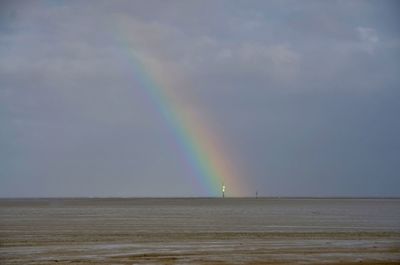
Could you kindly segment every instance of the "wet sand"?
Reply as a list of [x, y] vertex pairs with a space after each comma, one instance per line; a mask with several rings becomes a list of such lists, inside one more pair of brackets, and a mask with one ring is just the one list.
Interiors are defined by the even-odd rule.
[[0, 199], [0, 264], [252, 264], [400, 264], [400, 199], [232, 199], [202, 199]]

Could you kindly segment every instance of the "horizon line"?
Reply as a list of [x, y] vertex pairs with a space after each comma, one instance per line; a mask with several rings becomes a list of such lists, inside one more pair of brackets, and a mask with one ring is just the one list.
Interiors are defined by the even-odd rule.
[[0, 200], [17, 199], [400, 199], [400, 195], [398, 196], [257, 196], [226, 196], [223, 198], [220, 196], [45, 196], [9, 197], [0, 197]]

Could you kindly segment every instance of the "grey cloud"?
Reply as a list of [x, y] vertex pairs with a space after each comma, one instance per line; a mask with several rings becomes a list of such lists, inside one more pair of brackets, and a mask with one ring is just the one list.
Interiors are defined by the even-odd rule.
[[0, 196], [182, 196], [209, 195], [197, 185], [175, 143], [169, 129], [145, 94], [135, 75], [129, 53], [131, 49], [167, 74], [172, 75], [171, 83], [161, 85], [172, 88], [185, 99], [185, 107], [202, 115], [229, 149], [229, 159], [236, 165], [248, 184], [264, 195], [373, 195], [384, 196], [399, 195], [393, 187], [398, 186], [400, 131], [396, 118], [400, 112], [399, 99], [400, 36], [396, 2], [342, 1], [321, 2], [275, 1], [131, 1], [61, 2], [51, 5], [46, 2], [13, 2], [2, 3], [0, 34], [0, 116], [3, 125], [0, 129]]

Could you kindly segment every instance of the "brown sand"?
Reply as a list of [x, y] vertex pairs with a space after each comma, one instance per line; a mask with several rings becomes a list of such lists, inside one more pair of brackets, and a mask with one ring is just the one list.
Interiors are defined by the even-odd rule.
[[0, 200], [0, 264], [197, 264], [201, 265], [212, 264], [246, 264], [250, 265], [273, 264], [361, 264], [371, 265], [400, 264], [399, 200], [315, 200], [229, 199], [231, 200], [205, 199], [92, 199], [46, 200]]

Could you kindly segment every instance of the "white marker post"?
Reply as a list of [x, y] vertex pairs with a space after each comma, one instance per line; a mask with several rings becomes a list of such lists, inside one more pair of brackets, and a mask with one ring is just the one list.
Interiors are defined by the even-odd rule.
[[226, 197], [224, 196], [225, 194], [225, 186], [226, 185], [222, 184], [222, 198]]

